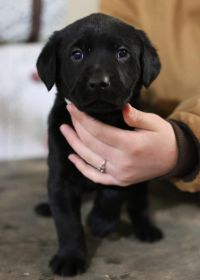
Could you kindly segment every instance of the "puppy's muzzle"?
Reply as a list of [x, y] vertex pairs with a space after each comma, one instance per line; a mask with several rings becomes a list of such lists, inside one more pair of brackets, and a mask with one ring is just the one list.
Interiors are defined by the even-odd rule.
[[100, 91], [105, 92], [109, 90], [111, 86], [110, 78], [109, 75], [102, 73], [98, 73], [100, 74], [94, 73], [96, 74], [91, 75], [88, 80], [87, 85], [88, 90], [92, 92], [98, 92]]

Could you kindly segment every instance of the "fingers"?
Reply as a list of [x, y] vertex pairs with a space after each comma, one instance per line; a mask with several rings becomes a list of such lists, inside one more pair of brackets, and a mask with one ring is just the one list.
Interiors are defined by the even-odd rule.
[[60, 128], [61, 131], [64, 136], [65, 137], [69, 144], [78, 155], [85, 161], [89, 164], [96, 168], [97, 168], [101, 165], [104, 160], [104, 158], [100, 157], [100, 156], [92, 151], [83, 144], [79, 138], [76, 133], [70, 126], [66, 125], [62, 125]]
[[80, 138], [76, 130], [75, 132], [70, 126], [69, 126], [65, 124], [60, 127], [61, 132], [64, 136], [68, 142], [69, 144], [77, 154], [87, 162], [93, 166], [97, 168], [101, 165], [104, 160], [109, 160], [108, 168], [111, 173], [113, 170], [113, 165], [115, 165], [121, 155], [119, 151], [98, 141], [99, 140], [93, 137], [89, 134], [81, 127], [81, 129], [84, 130], [80, 132], [81, 136]]
[[[72, 104], [71, 104], [67, 106], [67, 108], [71, 115], [72, 119], [74, 119], [90, 134], [101, 142], [112, 147], [123, 148], [124, 148], [124, 143], [127, 141], [125, 140], [128, 136], [130, 131], [127, 131], [117, 128], [111, 126], [106, 124], [104, 124], [96, 120], [95, 120], [91, 117], [80, 111]], [[123, 137], [126, 135], [123, 135], [127, 133], [127, 137]]]
[[116, 146], [117, 147], [112, 147], [100, 141], [92, 135], [83, 127], [76, 121], [73, 120], [73, 124], [77, 134], [81, 141], [92, 151], [96, 154], [98, 154], [101, 158], [108, 159], [111, 164], [114, 165], [116, 164], [116, 160], [117, 162], [121, 156], [121, 150]]
[[66, 125], [62, 125], [60, 128], [62, 133], [65, 137], [68, 142], [73, 149], [78, 155], [74, 154], [69, 155], [69, 159], [84, 176], [93, 181], [97, 183], [99, 183], [107, 185], [119, 184], [119, 182], [109, 173], [112, 173], [112, 167], [108, 161], [106, 164], [106, 174], [102, 174], [97, 168], [101, 166], [104, 161], [104, 159], [97, 154], [94, 153], [84, 145], [78, 137], [76, 133], [70, 126]]
[[137, 128], [151, 131], [156, 131], [159, 129], [160, 125], [162, 119], [158, 116], [156, 114], [148, 113], [143, 112], [134, 108], [129, 104], [126, 104], [123, 109], [123, 114], [124, 120], [129, 126]]
[[119, 183], [115, 178], [110, 175], [105, 173], [105, 174], [100, 172], [96, 169], [89, 165], [78, 156], [74, 154], [70, 154], [68, 158], [84, 176], [96, 183], [102, 184], [105, 185], [119, 185]]

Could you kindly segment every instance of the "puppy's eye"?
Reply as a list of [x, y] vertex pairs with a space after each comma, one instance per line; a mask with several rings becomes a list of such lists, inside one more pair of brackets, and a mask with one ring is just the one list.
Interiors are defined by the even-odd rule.
[[84, 56], [84, 55], [81, 49], [76, 49], [72, 50], [71, 56], [71, 60], [75, 62], [79, 62], [83, 60]]
[[126, 61], [124, 60], [128, 59], [129, 55], [129, 53], [127, 49], [123, 47], [121, 47], [117, 52], [117, 59], [120, 61]]

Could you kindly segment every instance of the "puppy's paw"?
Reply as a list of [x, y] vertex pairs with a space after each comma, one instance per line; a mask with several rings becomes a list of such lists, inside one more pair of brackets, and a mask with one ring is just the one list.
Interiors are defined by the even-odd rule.
[[149, 224], [137, 226], [135, 229], [135, 236], [140, 240], [144, 242], [147, 242], [152, 243], [161, 240], [163, 238], [163, 234], [161, 230], [154, 225], [150, 223]]
[[87, 223], [91, 230], [94, 236], [100, 237], [104, 237], [111, 233], [112, 233], [116, 230], [118, 223], [118, 219], [110, 219], [103, 217], [99, 216], [93, 211], [88, 215], [87, 222]]
[[74, 276], [78, 274], [84, 273], [86, 270], [86, 262], [85, 258], [82, 258], [78, 256], [72, 256], [74, 255], [68, 256], [64, 256], [57, 254], [55, 255], [54, 255], [49, 264], [54, 274], [61, 276]]
[[50, 207], [50, 205], [49, 204], [44, 202], [45, 203], [41, 203], [35, 206], [35, 209], [34, 209], [36, 213], [40, 216], [47, 217], [52, 217], [52, 213]]

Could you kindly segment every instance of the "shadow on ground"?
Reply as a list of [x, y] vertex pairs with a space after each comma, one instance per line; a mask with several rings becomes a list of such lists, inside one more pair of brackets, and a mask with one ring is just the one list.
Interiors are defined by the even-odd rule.
[[[85, 225], [90, 265], [88, 270], [85, 274], [72, 278], [83, 280], [156, 280], [200, 280], [200, 203], [197, 195], [182, 193], [166, 182], [151, 182], [150, 192], [151, 210], [154, 218], [165, 234], [165, 239], [155, 244], [144, 244], [135, 239], [130, 225], [125, 213], [122, 214], [122, 219], [118, 233], [103, 239], [94, 238]], [[56, 249], [56, 238], [53, 220], [36, 216], [33, 210], [37, 203], [46, 200], [46, 184], [47, 168], [44, 160], [32, 160], [27, 161], [8, 162], [0, 164], [0, 280], [56, 280], [61, 278], [53, 276], [48, 267], [48, 261]], [[92, 196], [86, 196], [82, 208], [83, 224], [92, 204]]]

